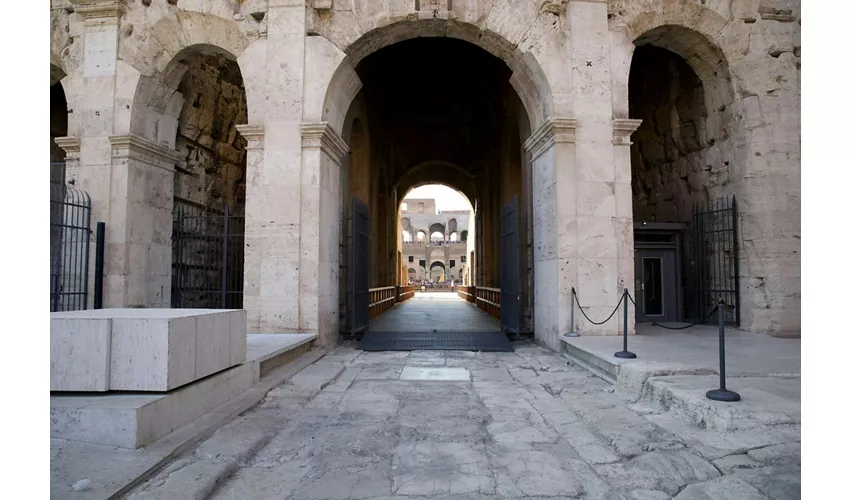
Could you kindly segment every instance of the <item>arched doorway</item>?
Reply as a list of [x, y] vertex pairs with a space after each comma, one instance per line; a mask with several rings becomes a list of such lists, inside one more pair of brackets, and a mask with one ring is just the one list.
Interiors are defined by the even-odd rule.
[[[340, 185], [346, 192], [340, 220], [344, 223], [340, 261], [340, 330], [349, 333], [362, 330], [366, 326], [351, 324], [355, 292], [350, 262], [368, 262], [369, 289], [393, 285], [406, 277], [395, 276], [398, 256], [424, 267], [426, 280], [446, 282], [465, 276], [461, 269], [474, 251], [478, 268], [469, 274], [478, 286], [501, 291], [510, 297], [513, 333], [533, 332], [533, 276], [529, 265], [530, 215], [530, 160], [522, 145], [531, 130], [527, 112], [511, 82], [512, 72], [505, 62], [466, 41], [447, 38], [413, 38], [384, 47], [363, 58], [354, 69], [364, 86], [353, 100], [342, 127], [342, 140], [349, 144], [349, 154], [342, 162]], [[467, 244], [471, 254], [443, 260], [440, 267], [429, 254], [412, 261], [402, 248], [407, 233], [415, 243], [441, 249], [462, 241], [457, 219], [452, 213], [440, 214], [434, 222], [413, 223], [414, 214], [429, 211], [428, 200], [405, 199], [407, 227], [397, 229], [402, 220], [400, 206], [409, 189], [429, 183], [446, 184], [464, 193], [474, 208], [474, 219], [464, 231], [477, 231]], [[355, 226], [355, 199], [368, 211], [369, 254], [357, 254], [353, 238], [362, 230]], [[503, 216], [507, 206], [515, 207], [507, 212], [513, 219], [513, 244], [503, 245]], [[410, 95], [417, 96], [415, 105], [410, 105]]]
[[735, 120], [730, 110], [732, 92], [728, 68], [722, 54], [703, 36], [684, 27], [661, 25], [636, 38], [629, 76], [629, 115], [643, 121], [632, 137], [631, 157], [635, 248], [635, 298], [638, 308], [637, 322], [700, 320], [716, 305], [717, 297], [723, 296], [729, 306], [727, 320], [731, 324], [740, 324], [735, 312], [740, 310], [736, 219], [731, 198], [736, 194], [734, 148]]
[[171, 62], [182, 74], [175, 90], [183, 104], [172, 112], [177, 118], [174, 146], [182, 160], [175, 170], [173, 184], [172, 273], [171, 306], [182, 308], [243, 308], [243, 287], [246, 180], [246, 140], [237, 131], [236, 126], [247, 123], [247, 103], [242, 75], [234, 56], [216, 47], [197, 46], [185, 49]]

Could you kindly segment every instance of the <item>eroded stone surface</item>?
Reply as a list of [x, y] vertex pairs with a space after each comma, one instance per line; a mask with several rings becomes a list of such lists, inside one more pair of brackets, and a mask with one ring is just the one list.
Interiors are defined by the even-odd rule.
[[[696, 427], [667, 413], [642, 415], [630, 410], [628, 401], [609, 392], [607, 384], [595, 390], [574, 381], [593, 380], [588, 374], [542, 348], [527, 345], [512, 353], [360, 353], [354, 357], [331, 354], [323, 367], [309, 371], [298, 384], [288, 383], [274, 389], [264, 401], [173, 462], [132, 492], [133, 498], [220, 498], [245, 500], [275, 498], [339, 500], [375, 498], [418, 499], [548, 499], [619, 500], [716, 499], [785, 500], [799, 498], [800, 475], [799, 434], [789, 433], [751, 439]], [[440, 359], [471, 371], [472, 381], [409, 380], [357, 377], [365, 370], [372, 374], [422, 367], [422, 361]], [[551, 381], [558, 377], [566, 383], [555, 393], [539, 382], [541, 376]]]

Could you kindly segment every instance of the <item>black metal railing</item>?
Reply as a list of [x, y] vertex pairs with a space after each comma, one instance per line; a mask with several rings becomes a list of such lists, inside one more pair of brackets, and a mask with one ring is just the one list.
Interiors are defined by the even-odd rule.
[[89, 252], [91, 232], [91, 199], [87, 192], [64, 185], [63, 177], [53, 178], [54, 164], [51, 168], [50, 199], [50, 312], [80, 310], [88, 308], [89, 260]]
[[740, 326], [739, 256], [737, 204], [735, 196], [713, 200], [706, 204], [695, 204], [693, 212], [693, 252], [692, 256], [695, 266], [695, 280], [693, 310], [695, 318], [701, 318], [718, 306], [720, 298], [725, 302], [725, 323]]
[[223, 212], [201, 207], [182, 200], [175, 200], [172, 240], [172, 283], [171, 306], [177, 308], [239, 309], [243, 307], [245, 220], [244, 214], [234, 215], [228, 205]]

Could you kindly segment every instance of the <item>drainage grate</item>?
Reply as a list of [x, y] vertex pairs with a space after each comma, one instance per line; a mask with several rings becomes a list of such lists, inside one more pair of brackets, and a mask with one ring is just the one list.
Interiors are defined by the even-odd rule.
[[514, 352], [508, 337], [502, 332], [369, 332], [365, 333], [359, 344], [360, 349], [366, 351], [398, 351], [421, 350], [460, 350], [494, 352]]

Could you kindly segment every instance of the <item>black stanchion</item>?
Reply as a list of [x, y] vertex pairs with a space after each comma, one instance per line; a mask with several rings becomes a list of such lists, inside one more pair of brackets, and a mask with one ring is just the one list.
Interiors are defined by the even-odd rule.
[[624, 327], [623, 342], [623, 350], [614, 354], [615, 357], [628, 359], [632, 359], [636, 358], [636, 354], [628, 351], [627, 347], [628, 325], [628, 300], [624, 300], [628, 297], [628, 289], [624, 289], [623, 295], [624, 315], [624, 319], [623, 323]]
[[734, 402], [742, 400], [738, 393], [726, 389], [725, 364], [725, 301], [721, 299], [718, 305], [719, 348], [720, 378], [720, 389], [710, 390], [706, 393], [706, 397], [711, 400], [726, 402]]

